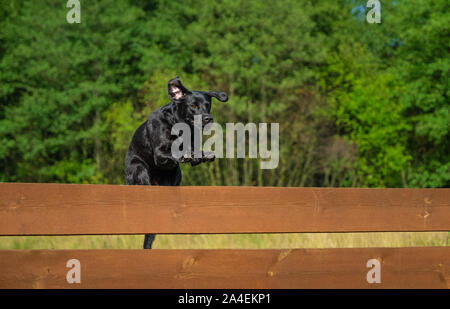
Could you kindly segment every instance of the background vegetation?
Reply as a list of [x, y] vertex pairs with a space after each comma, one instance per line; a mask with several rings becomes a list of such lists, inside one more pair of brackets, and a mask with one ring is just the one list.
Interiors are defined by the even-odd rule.
[[[366, 19], [366, 1], [348, 0], [293, 0], [275, 1], [243, 0], [161, 1], [125, 0], [81, 1], [81, 24], [68, 24], [66, 20], [67, 9], [65, 0], [0, 0], [0, 182], [123, 183], [124, 157], [133, 133], [152, 111], [167, 102], [166, 83], [171, 77], [180, 76], [188, 88], [226, 91], [230, 97], [228, 104], [215, 103], [212, 111], [217, 122], [280, 122], [280, 163], [276, 170], [261, 170], [256, 159], [222, 159], [195, 167], [183, 166], [183, 185], [327, 186], [344, 187], [450, 187], [449, 28], [450, 24], [449, 3], [445, 0], [382, 1], [382, 24], [367, 24]], [[444, 241], [448, 234], [435, 236]], [[271, 243], [261, 236], [260, 242]], [[357, 244], [370, 245], [370, 240]], [[3, 244], [15, 241], [4, 239]]]

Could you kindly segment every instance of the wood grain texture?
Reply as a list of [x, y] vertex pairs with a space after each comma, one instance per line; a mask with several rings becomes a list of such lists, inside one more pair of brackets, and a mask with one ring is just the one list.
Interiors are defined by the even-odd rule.
[[[376, 248], [354, 249], [304, 249], [282, 250], [108, 250], [0, 251], [0, 288], [165, 288], [169, 289], [202, 288], [374, 288], [450, 288], [450, 247], [429, 247], [425, 248]], [[79, 259], [81, 266], [81, 284], [68, 284], [65, 276], [69, 270], [66, 266], [68, 259]], [[369, 270], [366, 266], [367, 261], [374, 258], [381, 262], [381, 283], [368, 284], [366, 277]]]
[[357, 189], [335, 188], [285, 188], [263, 187], [167, 187], [145, 186], [90, 185], [0, 183], [0, 235], [42, 235], [129, 234], [158, 233], [163, 234], [190, 233], [259, 233], [308, 232], [359, 232], [382, 231], [450, 231], [450, 189]]

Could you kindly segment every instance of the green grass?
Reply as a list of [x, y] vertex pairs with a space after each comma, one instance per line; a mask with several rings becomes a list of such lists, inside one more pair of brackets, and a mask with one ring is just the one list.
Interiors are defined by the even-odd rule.
[[[422, 246], [449, 246], [450, 232], [404, 232], [400, 233], [384, 232], [377, 233], [303, 233], [281, 234], [231, 234], [209, 235], [157, 235], [153, 248], [158, 249], [199, 249], [240, 248], [256, 249], [267, 248], [324, 248], [367, 247], [399, 247]], [[142, 249], [143, 235], [105, 235], [103, 236], [0, 236], [0, 249], [94, 249]]]

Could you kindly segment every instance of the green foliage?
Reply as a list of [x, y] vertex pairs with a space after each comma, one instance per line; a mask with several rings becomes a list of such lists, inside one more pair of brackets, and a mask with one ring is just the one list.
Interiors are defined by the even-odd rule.
[[[449, 6], [447, 1], [417, 1], [387, 1], [382, 3], [382, 23], [378, 25], [370, 25], [362, 21], [356, 24], [357, 33], [351, 28], [347, 30], [350, 37], [361, 43], [355, 48], [348, 37], [341, 39], [340, 50], [330, 54], [331, 63], [324, 71], [331, 74], [326, 77], [329, 93], [328, 98], [334, 105], [337, 124], [341, 130], [355, 142], [359, 150], [357, 163], [358, 173], [364, 177], [362, 185], [378, 186], [448, 187], [450, 183], [450, 145], [449, 141], [450, 115], [450, 106], [448, 102], [449, 51]], [[354, 65], [360, 61], [362, 65]]]
[[[191, 170], [184, 166], [185, 183], [200, 185], [205, 184], [228, 185], [314, 185], [316, 173], [323, 174], [324, 166], [312, 158], [320, 156], [321, 143], [325, 142], [324, 137], [318, 136], [310, 129], [322, 125], [322, 119], [316, 119], [311, 116], [320, 104], [314, 92], [314, 82], [318, 78], [317, 68], [325, 63], [326, 54], [330, 44], [322, 30], [330, 20], [315, 22], [318, 12], [308, 1], [293, 1], [275, 2], [270, 5], [260, 1], [210, 1], [194, 2], [180, 10], [179, 5], [166, 5], [163, 13], [182, 21], [188, 18], [190, 22], [183, 36], [178, 37], [176, 31], [171, 32], [173, 42], [181, 42], [185, 49], [190, 51], [190, 61], [183, 67], [209, 83], [206, 87], [227, 91], [231, 99], [227, 104], [216, 103], [213, 107], [213, 113], [218, 123], [233, 122], [281, 122], [281, 131], [280, 155], [282, 159], [278, 169], [274, 171], [261, 171], [258, 160], [238, 160], [224, 159], [212, 164], [199, 166]], [[333, 10], [330, 14], [338, 17], [338, 10]], [[301, 139], [306, 143], [292, 142]], [[333, 3], [329, 7], [337, 7]]]
[[338, 128], [353, 141], [359, 150], [359, 154], [356, 165], [360, 185], [371, 186], [384, 186], [397, 187], [405, 185], [404, 180], [404, 172], [411, 157], [406, 151], [407, 135], [410, 130], [410, 126], [404, 116], [404, 106], [399, 102], [398, 97], [401, 92], [401, 81], [396, 80], [390, 70], [381, 70], [371, 55], [365, 52], [359, 44], [340, 46], [338, 52], [330, 57], [326, 78], [330, 79], [327, 84], [330, 89], [329, 96], [332, 111], [335, 117]]
[[287, 1], [267, 3], [255, 0], [155, 1], [127, 0], [81, 1], [81, 24], [67, 24], [65, 1], [0, 1], [0, 181], [20, 181], [123, 184], [124, 157], [134, 131], [153, 110], [167, 103], [166, 83], [171, 77], [180, 76], [189, 89], [227, 91], [230, 98], [229, 103], [214, 102], [212, 110], [215, 120], [223, 125], [227, 122], [280, 122], [280, 164], [276, 170], [260, 170], [259, 159], [221, 159], [195, 167], [183, 166], [183, 185], [349, 186], [386, 187], [448, 187], [450, 183], [450, 106], [448, 102], [449, 50], [449, 27], [448, 0], [382, 1], [382, 24], [367, 24], [364, 13], [366, 1], [358, 0]]
[[42, 1], [38, 2], [20, 1], [14, 7], [17, 11], [11, 13], [2, 25], [2, 38], [5, 52], [0, 62], [0, 116], [0, 156], [2, 180], [17, 181], [96, 182], [95, 171], [101, 159], [97, 151], [101, 148], [99, 136], [103, 130], [103, 125], [100, 121], [102, 111], [110, 105], [112, 100], [134, 93], [144, 80], [139, 66], [143, 53], [142, 24], [137, 22], [144, 16], [142, 11], [128, 5], [128, 1], [102, 1], [83, 6], [82, 24], [68, 24], [65, 17], [67, 12], [66, 6], [54, 1]]
[[450, 60], [449, 55], [450, 43], [448, 39], [450, 34], [450, 27], [449, 2], [444, 0], [434, 1], [410, 1], [408, 5], [400, 6], [395, 22], [399, 33], [399, 38], [402, 43], [396, 52], [396, 57], [398, 58], [397, 73], [406, 85], [400, 100], [406, 109], [406, 115], [415, 130], [409, 140], [409, 148], [415, 155], [411, 164], [409, 177], [410, 185], [424, 187], [435, 187], [450, 186], [450, 115], [449, 92]]

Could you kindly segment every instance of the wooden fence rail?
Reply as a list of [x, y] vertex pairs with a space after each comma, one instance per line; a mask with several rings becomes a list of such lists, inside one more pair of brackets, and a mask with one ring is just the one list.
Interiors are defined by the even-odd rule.
[[[403, 231], [450, 231], [450, 189], [346, 189], [324, 188], [214, 187], [171, 187], [0, 183], [0, 235], [61, 235], [122, 234], [235, 233], [332, 232]], [[450, 288], [450, 247], [393, 248], [230, 250], [0, 250], [0, 288], [411, 288]], [[76, 259], [81, 263], [81, 283], [70, 283], [66, 280], [67, 260]], [[381, 269], [381, 283], [371, 283], [367, 281], [368, 260], [377, 260]]]
[[24, 184], [2, 183], [0, 187], [0, 235], [46, 235], [133, 234], [155, 233], [166, 234], [189, 233], [272, 233], [295, 232], [359, 232], [382, 231], [446, 231], [450, 229], [450, 189], [372, 189], [237, 187], [174, 187], [52, 184]]
[[[450, 247], [429, 247], [427, 248], [370, 248], [267, 250], [126, 250], [22, 250], [0, 251], [0, 288], [175, 288], [179, 289], [196, 288], [211, 289], [241, 288], [245, 289], [270, 288], [450, 288]], [[81, 284], [66, 282], [66, 273], [70, 270], [65, 265], [69, 259], [78, 259], [81, 265]], [[366, 276], [370, 269], [366, 267], [367, 260], [377, 258], [381, 264], [381, 283], [368, 283]]]

